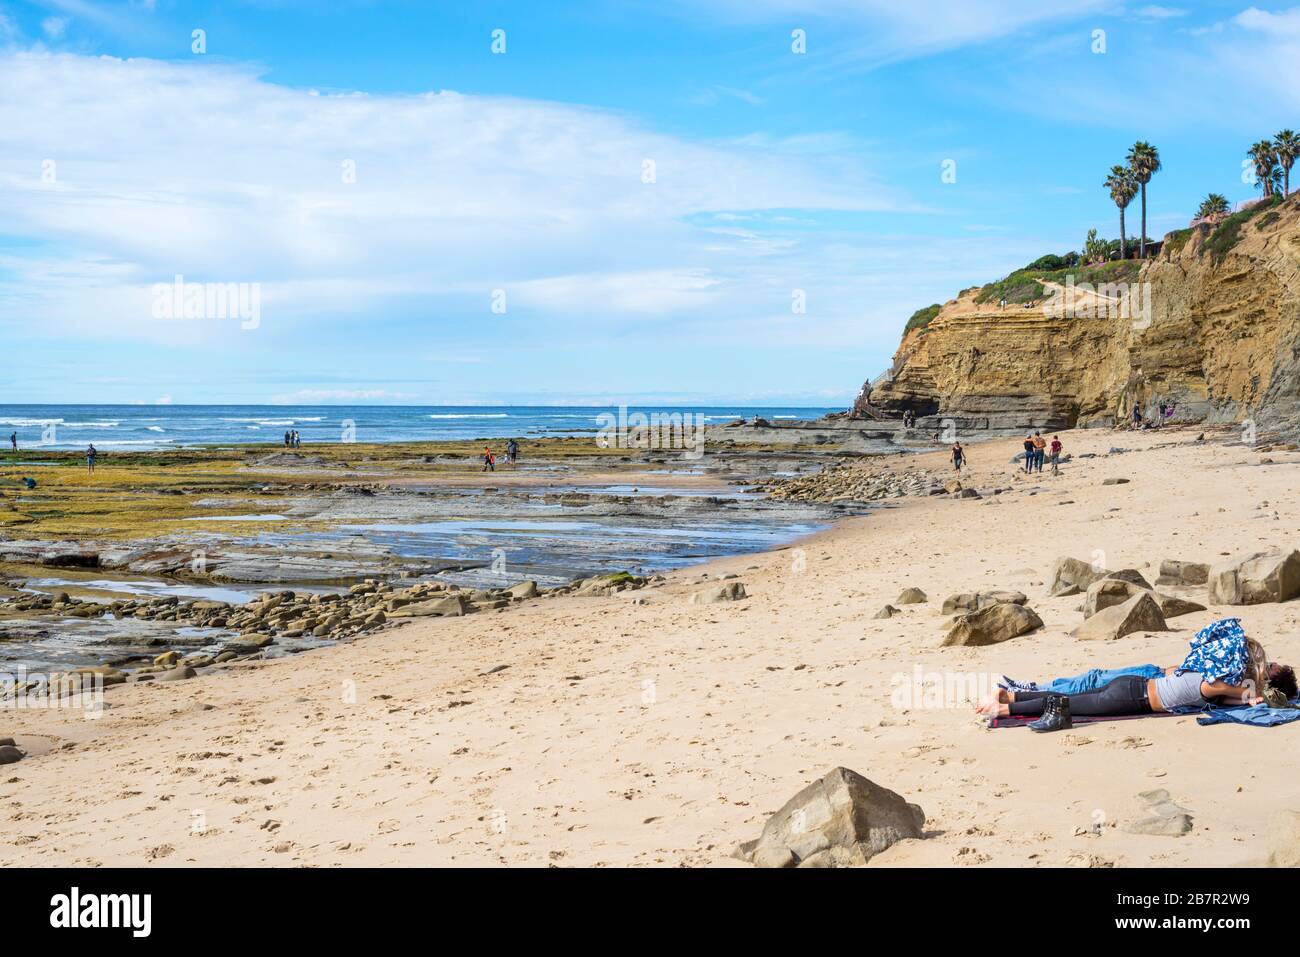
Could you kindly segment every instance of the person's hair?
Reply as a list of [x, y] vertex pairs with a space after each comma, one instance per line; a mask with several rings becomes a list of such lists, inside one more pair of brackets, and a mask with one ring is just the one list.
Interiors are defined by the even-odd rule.
[[1269, 686], [1278, 689], [1289, 699], [1295, 698], [1298, 692], [1296, 675], [1292, 666], [1284, 665], [1279, 668], [1278, 672], [1269, 679]]

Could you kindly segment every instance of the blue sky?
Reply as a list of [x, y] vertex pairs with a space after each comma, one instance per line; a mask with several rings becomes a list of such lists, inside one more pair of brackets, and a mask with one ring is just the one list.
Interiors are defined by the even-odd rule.
[[[0, 1], [0, 345], [9, 360], [0, 402], [720, 403], [842, 405], [888, 363], [909, 313], [1048, 253], [1079, 248], [1089, 227], [1115, 236], [1118, 217], [1100, 182], [1136, 138], [1155, 142], [1166, 165], [1149, 187], [1149, 234], [1182, 227], [1209, 190], [1240, 200], [1256, 194], [1241, 177], [1245, 148], [1283, 127], [1300, 127], [1300, 6], [1239, 3], [1119, 4], [1086, 0], [675, 0], [571, 3], [359, 3]], [[159, 316], [159, 287], [180, 274], [186, 283], [241, 284], [261, 297], [256, 323], [225, 315]], [[505, 53], [492, 52], [495, 30], [504, 31]]]

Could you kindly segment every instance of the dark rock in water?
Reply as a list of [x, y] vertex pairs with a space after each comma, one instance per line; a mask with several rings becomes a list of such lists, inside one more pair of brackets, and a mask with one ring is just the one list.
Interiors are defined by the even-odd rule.
[[925, 817], [923, 809], [847, 768], [838, 767], [800, 791], [767, 821], [759, 838], [741, 845], [734, 855], [761, 867], [832, 867], [864, 864], [899, 840], [921, 838]]
[[75, 552], [77, 553], [58, 553], [42, 557], [40, 563], [46, 567], [69, 568], [100, 568], [100, 556], [96, 553]]

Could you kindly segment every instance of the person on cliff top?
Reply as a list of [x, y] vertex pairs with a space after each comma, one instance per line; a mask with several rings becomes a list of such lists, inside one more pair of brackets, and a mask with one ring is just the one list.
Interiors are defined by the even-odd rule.
[[959, 473], [963, 467], [967, 462], [966, 454], [959, 441], [952, 446], [951, 455], [955, 470]]

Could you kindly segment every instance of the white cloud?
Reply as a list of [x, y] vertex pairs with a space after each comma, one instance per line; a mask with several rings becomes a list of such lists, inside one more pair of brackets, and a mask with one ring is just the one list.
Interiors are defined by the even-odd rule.
[[334, 401], [347, 402], [386, 400], [405, 401], [416, 397], [411, 393], [392, 392], [382, 389], [300, 389], [291, 394], [274, 396], [272, 400], [272, 404], [285, 405], [325, 403]]
[[48, 38], [55, 40], [61, 39], [65, 34], [69, 21], [66, 17], [51, 16], [43, 19], [41, 23], [42, 29]]
[[[842, 138], [697, 143], [655, 133], [617, 114], [555, 103], [444, 92], [410, 96], [320, 95], [268, 83], [247, 68], [25, 52], [0, 55], [0, 129], [0, 204], [6, 211], [6, 232], [40, 242], [10, 250], [0, 264], [15, 280], [0, 286], [0, 321], [19, 330], [34, 311], [48, 318], [42, 334], [130, 336], [184, 345], [231, 329], [151, 320], [149, 287], [181, 273], [190, 282], [261, 283], [263, 329], [342, 316], [383, 318], [419, 302], [437, 316], [487, 308], [492, 289], [507, 288], [512, 305], [554, 316], [585, 302], [596, 313], [638, 314], [714, 309], [716, 288], [743, 290], [782, 245], [719, 234], [693, 218], [713, 212], [787, 209], [872, 211], [899, 207], [903, 201], [879, 186]], [[813, 248], [796, 271], [817, 273]], [[647, 160], [654, 162], [654, 183], [642, 182]]]
[[1137, 16], [1144, 19], [1161, 20], [1180, 18], [1187, 15], [1187, 11], [1183, 9], [1157, 5], [1146, 5], [1135, 11]]
[[1238, 25], [1247, 29], [1286, 39], [1300, 39], [1300, 6], [1275, 13], [1250, 7], [1237, 15], [1233, 21]]

